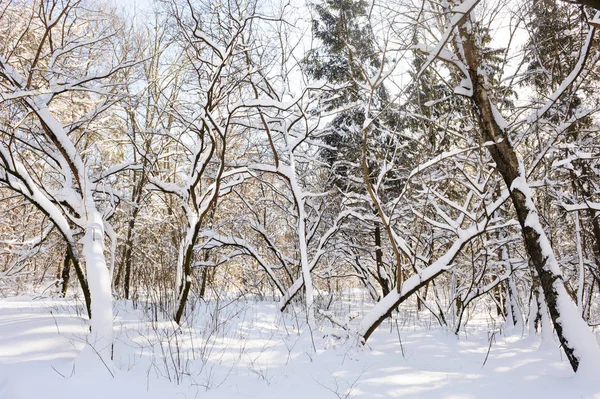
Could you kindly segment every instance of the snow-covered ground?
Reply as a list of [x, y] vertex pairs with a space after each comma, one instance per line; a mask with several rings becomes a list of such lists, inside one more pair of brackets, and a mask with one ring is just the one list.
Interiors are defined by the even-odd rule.
[[600, 369], [597, 378], [575, 376], [556, 345], [551, 343], [540, 346], [539, 339], [499, 331], [490, 338], [487, 332], [493, 320], [481, 315], [470, 322], [467, 331], [458, 336], [434, 324], [427, 316], [406, 312], [396, 321], [385, 323], [371, 338], [366, 348], [357, 348], [352, 341], [323, 335], [330, 330], [309, 332], [290, 315], [280, 315], [274, 303], [250, 301], [215, 301], [198, 306], [190, 323], [194, 327], [176, 330], [170, 322], [150, 322], [148, 314], [141, 309], [133, 309], [131, 303], [119, 302], [115, 303], [115, 328], [114, 366], [103, 364], [98, 356], [85, 344], [87, 324], [71, 300], [19, 298], [0, 299], [0, 399], [137, 398], [287, 398], [516, 398], [600, 398]]

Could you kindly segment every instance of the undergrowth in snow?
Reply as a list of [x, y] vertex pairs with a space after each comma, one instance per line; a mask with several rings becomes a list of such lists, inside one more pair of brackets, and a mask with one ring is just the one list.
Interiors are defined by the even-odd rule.
[[156, 320], [154, 309], [141, 305], [134, 308], [131, 302], [117, 301], [114, 306], [114, 364], [105, 364], [86, 342], [88, 324], [81, 316], [81, 306], [70, 300], [19, 298], [0, 299], [0, 399], [71, 398], [204, 398], [479, 398], [536, 397], [553, 398], [600, 398], [600, 382], [592, 377], [575, 376], [555, 343], [540, 345], [539, 338], [523, 336], [522, 330], [505, 330], [501, 320], [497, 320], [484, 309], [475, 310], [463, 331], [457, 336], [448, 328], [442, 328], [427, 314], [403, 308], [377, 330], [365, 347], [358, 346], [356, 338], [327, 321], [358, 320], [346, 315], [356, 306], [352, 302], [340, 303], [325, 316], [317, 315], [319, 329], [311, 332], [302, 321], [307, 318], [293, 309], [283, 314], [278, 311], [276, 303], [245, 298], [213, 300], [197, 303], [181, 328], [168, 320]]

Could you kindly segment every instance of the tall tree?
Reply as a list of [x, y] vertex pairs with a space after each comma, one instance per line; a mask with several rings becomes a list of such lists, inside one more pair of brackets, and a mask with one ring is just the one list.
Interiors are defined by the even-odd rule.
[[[49, 218], [67, 243], [67, 253], [75, 267], [86, 298], [91, 319], [92, 336], [90, 342], [106, 361], [110, 360], [112, 352], [112, 304], [110, 275], [104, 252], [105, 231], [113, 231], [105, 217], [111, 214], [114, 201], [103, 201], [106, 191], [102, 185], [113, 172], [105, 167], [98, 168], [101, 155], [98, 142], [102, 134], [93, 123], [119, 98], [115, 83], [121, 71], [133, 65], [127, 48], [120, 39], [120, 23], [116, 17], [101, 11], [81, 11], [79, 1], [39, 1], [14, 4], [1, 13], [3, 27], [10, 21], [16, 28], [3, 39], [0, 57], [0, 94], [3, 115], [0, 142], [0, 182], [6, 187], [23, 196]], [[77, 244], [80, 234], [83, 246], [80, 252]], [[94, 148], [95, 156], [84, 154]], [[83, 263], [88, 278], [83, 276]]]
[[[468, 17], [472, 13], [466, 13], [460, 20], [452, 19], [453, 24], [452, 28], [457, 27], [459, 32], [454, 41], [457, 51], [456, 57], [466, 66], [468, 83], [466, 92], [476, 109], [481, 140], [492, 144], [487, 147], [499, 173], [510, 191], [510, 197], [520, 223], [528, 255], [538, 274], [551, 317], [564, 351], [574, 371], [578, 370], [580, 364], [591, 368], [600, 354], [600, 350], [592, 333], [577, 312], [570, 297], [565, 289], [563, 277], [548, 237], [541, 224], [533, 193], [527, 179], [527, 173], [522, 159], [518, 156], [509, 134], [510, 130], [498, 108], [497, 94], [487, 78], [486, 70], [482, 65], [482, 53], [486, 50], [481, 45], [482, 41], [474, 27], [477, 21]], [[473, 0], [465, 2], [449, 12], [449, 16], [463, 11], [466, 6], [474, 4]], [[560, 95], [564, 91], [564, 81]]]

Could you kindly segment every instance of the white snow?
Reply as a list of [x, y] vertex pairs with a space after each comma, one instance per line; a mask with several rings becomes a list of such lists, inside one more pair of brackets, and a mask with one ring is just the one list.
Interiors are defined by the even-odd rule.
[[[0, 399], [70, 399], [139, 398], [143, 399], [190, 398], [224, 399], [229, 398], [377, 398], [536, 398], [555, 399], [600, 397], [600, 386], [596, 376], [574, 378], [566, 359], [555, 345], [539, 346], [539, 338], [497, 333], [490, 338], [487, 332], [491, 326], [502, 324], [481, 311], [470, 321], [468, 330], [458, 336], [447, 330], [432, 327], [430, 315], [414, 313], [414, 305], [402, 309], [397, 318], [375, 333], [366, 348], [358, 349], [353, 343], [316, 331], [313, 337], [318, 349], [316, 353], [311, 352], [311, 337], [304, 324], [299, 331], [291, 316], [280, 314], [272, 302], [237, 301], [227, 306], [210, 301], [195, 311], [193, 327], [176, 330], [169, 321], [149, 322], [143, 309], [133, 310], [130, 303], [116, 303], [114, 378], [93, 353], [72, 363], [84, 344], [87, 326], [76, 314], [74, 303], [68, 300], [36, 300], [20, 297], [0, 300]], [[332, 315], [345, 319], [341, 309], [332, 309]]]
[[490, 105], [494, 118], [495, 121], [499, 128], [503, 131], [505, 131], [508, 124], [507, 123], [496, 106], [490, 101]]

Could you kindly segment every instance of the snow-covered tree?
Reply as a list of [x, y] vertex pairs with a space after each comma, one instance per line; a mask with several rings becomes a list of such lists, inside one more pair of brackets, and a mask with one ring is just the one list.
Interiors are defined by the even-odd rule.
[[0, 150], [0, 181], [2, 185], [26, 199], [51, 221], [53, 227], [63, 238], [67, 246], [67, 257], [74, 266], [85, 297], [91, 319], [92, 336], [89, 342], [104, 359], [110, 359], [112, 348], [112, 304], [110, 274], [104, 246], [105, 234], [112, 234], [112, 229], [107, 219], [114, 210], [116, 201], [105, 181], [109, 176], [124, 167], [110, 168], [116, 160], [109, 154], [103, 153], [104, 142], [109, 141], [110, 132], [103, 130], [97, 122], [119, 98], [119, 85], [123, 70], [132, 66], [130, 51], [122, 35], [122, 22], [107, 11], [81, 11], [78, 2], [14, 2], [1, 13], [3, 36], [0, 58], [1, 117]]

